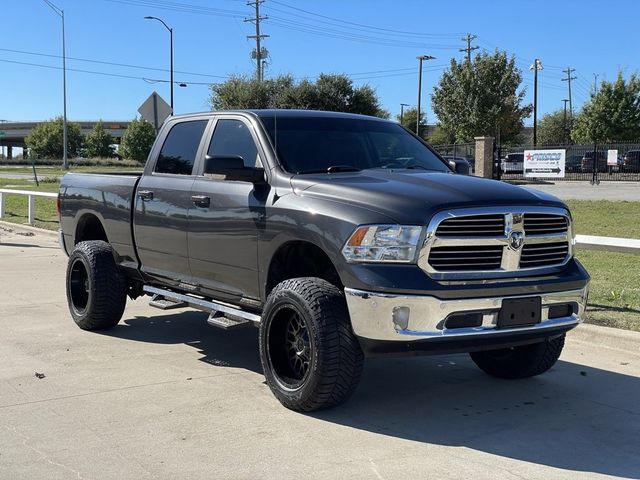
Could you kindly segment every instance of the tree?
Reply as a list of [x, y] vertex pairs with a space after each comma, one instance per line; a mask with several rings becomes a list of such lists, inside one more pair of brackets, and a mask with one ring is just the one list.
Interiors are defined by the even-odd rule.
[[441, 124], [437, 124], [434, 129], [431, 135], [428, 137], [428, 141], [433, 145], [450, 145], [455, 143], [455, 138], [453, 133], [447, 131], [443, 128]]
[[[405, 110], [404, 111], [401, 124], [406, 128], [411, 131], [415, 133], [416, 132], [417, 112], [417, 108], [412, 107]], [[420, 136], [425, 137], [427, 124], [425, 118], [425, 113], [421, 111], [420, 116]], [[395, 117], [400, 124], [401, 118], [400, 113]]]
[[222, 83], [211, 85], [210, 103], [213, 110], [242, 109], [260, 109], [269, 108], [327, 110], [388, 117], [389, 113], [382, 109], [375, 91], [368, 85], [355, 87], [351, 79], [344, 75], [328, 74], [321, 74], [315, 82], [306, 80], [296, 83], [292, 75], [283, 75], [275, 78], [261, 81], [241, 76], [234, 76]]
[[155, 139], [156, 133], [153, 125], [141, 118], [139, 119], [134, 119], [129, 125], [127, 129], [123, 134], [120, 151], [123, 158], [134, 160], [140, 162], [145, 162]]
[[562, 144], [567, 143], [570, 131], [570, 121], [567, 111], [566, 126], [565, 123], [565, 114], [564, 110], [559, 110], [557, 111], [545, 114], [538, 122], [537, 135], [537, 141], [541, 144]]
[[[63, 158], [63, 117], [57, 117], [55, 118], [38, 124], [25, 139], [25, 144], [33, 158], [46, 158], [59, 159]], [[83, 143], [80, 126], [78, 123], [67, 122], [67, 151], [68, 157], [72, 158], [78, 155]]]
[[640, 79], [633, 73], [627, 82], [620, 71], [615, 82], [602, 81], [597, 93], [591, 95], [591, 99], [584, 106], [581, 112], [576, 119], [572, 133], [572, 138], [577, 142], [607, 142], [631, 140], [638, 140], [640, 136]]
[[99, 121], [85, 138], [84, 146], [86, 156], [88, 157], [109, 158], [114, 156], [114, 149], [112, 145], [114, 144], [114, 138], [104, 127], [101, 120]]
[[477, 54], [471, 62], [451, 60], [449, 69], [445, 71], [434, 91], [432, 98], [433, 109], [445, 131], [453, 133], [456, 141], [471, 141], [474, 136], [488, 135], [498, 137], [503, 141], [507, 141], [517, 135], [523, 127], [523, 122], [532, 112], [532, 105], [522, 105], [526, 89], [520, 89], [522, 74], [515, 64], [515, 57], [508, 58], [506, 52], [497, 51], [493, 54]]

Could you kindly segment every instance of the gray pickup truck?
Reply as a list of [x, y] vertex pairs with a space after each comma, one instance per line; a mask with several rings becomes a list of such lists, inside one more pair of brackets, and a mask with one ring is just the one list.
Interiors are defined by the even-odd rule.
[[309, 411], [341, 404], [356, 388], [366, 356], [400, 354], [469, 352], [475, 364], [492, 376], [513, 379], [540, 375], [555, 364], [564, 345], [565, 333], [580, 322], [586, 305], [589, 275], [573, 255], [572, 219], [566, 205], [554, 197], [501, 182], [461, 175], [419, 138], [391, 121], [357, 115], [307, 111], [260, 110], [214, 112], [172, 117], [163, 124], [142, 174], [67, 174], [60, 187], [61, 244], [69, 257], [65, 286], [71, 315], [81, 329], [94, 330], [115, 327], [122, 317], [127, 297], [151, 296], [150, 305], [161, 308], [192, 307], [207, 312], [210, 325], [230, 329], [253, 324], [259, 328], [260, 357], [268, 385], [282, 404], [294, 410]]

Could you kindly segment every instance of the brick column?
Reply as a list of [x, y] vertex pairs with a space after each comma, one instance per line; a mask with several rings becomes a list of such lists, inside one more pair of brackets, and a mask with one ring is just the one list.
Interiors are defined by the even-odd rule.
[[475, 170], [474, 175], [486, 178], [492, 178], [493, 158], [494, 138], [489, 136], [484, 136], [482, 137], [475, 137]]

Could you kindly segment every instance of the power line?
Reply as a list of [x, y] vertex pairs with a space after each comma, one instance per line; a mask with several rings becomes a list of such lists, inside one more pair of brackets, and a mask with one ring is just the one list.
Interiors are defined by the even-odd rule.
[[[130, 64], [119, 63], [115, 62], [67, 56], [66, 59], [71, 60], [91, 63], [139, 69], [163, 72], [168, 72], [168, 69], [157, 68], [145, 66]], [[29, 55], [53, 58], [62, 58], [62, 56], [58, 55], [12, 49], [0, 48], [0, 51]], [[174, 70], [175, 73], [179, 73], [189, 75], [216, 78], [228, 78], [224, 76], [208, 74], [183, 71]]]
[[460, 33], [450, 34], [429, 34], [417, 32], [413, 32], [384, 28], [345, 20], [316, 13], [286, 4], [277, 0], [271, 0], [271, 3], [277, 4], [286, 8], [307, 14], [314, 17], [317, 17], [352, 26], [356, 26], [381, 32], [385, 32], [407, 36], [414, 36], [427, 38], [450, 37], [461, 35]]
[[321, 36], [364, 43], [395, 47], [402, 47], [418, 49], [422, 49], [427, 48], [432, 49], [439, 49], [456, 50], [460, 47], [450, 44], [434, 44], [414, 41], [398, 40], [391, 38], [378, 37], [354, 33], [348, 31], [332, 29], [298, 21], [271, 15], [270, 18], [270, 25], [281, 27], [288, 29]]
[[[157, 79], [121, 74], [112, 73], [70, 68], [67, 67], [66, 70], [82, 73], [98, 75], [121, 78], [141, 80], [150, 83], [168, 83], [170, 80]], [[0, 59], [1, 62], [43, 68], [61, 70], [63, 67], [56, 66], [10, 60], [4, 59]], [[174, 84], [201, 85], [208, 85], [211, 83], [209, 82], [174, 81]]]

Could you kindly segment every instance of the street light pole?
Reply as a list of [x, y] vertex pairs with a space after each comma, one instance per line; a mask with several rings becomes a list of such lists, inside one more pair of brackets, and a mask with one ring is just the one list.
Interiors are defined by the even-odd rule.
[[419, 68], [418, 87], [417, 110], [416, 129], [416, 133], [419, 137], [420, 115], [421, 100], [422, 84], [422, 65], [423, 61], [435, 59], [435, 57], [428, 55], [423, 55], [415, 57], [419, 60]]
[[42, 0], [61, 18], [62, 24], [62, 42], [63, 76], [63, 168], [68, 170], [68, 157], [67, 134], [67, 112], [66, 89], [66, 58], [65, 35], [65, 30], [64, 11], [56, 6], [48, 0]]
[[156, 20], [162, 23], [167, 30], [169, 31], [170, 35], [170, 100], [171, 114], [174, 115], [174, 93], [173, 60], [173, 29], [168, 26], [163, 20], [157, 17], [151, 16], [145, 16], [144, 19]]
[[409, 106], [409, 104], [403, 103], [400, 104], [401, 108], [400, 119], [400, 124], [403, 125], [404, 113], [404, 108], [405, 106]]
[[536, 58], [529, 69], [534, 71], [534, 100], [533, 137], [533, 146], [535, 147], [537, 144], [537, 97], [538, 75], [538, 71], [543, 69], [542, 64], [540, 60]]

